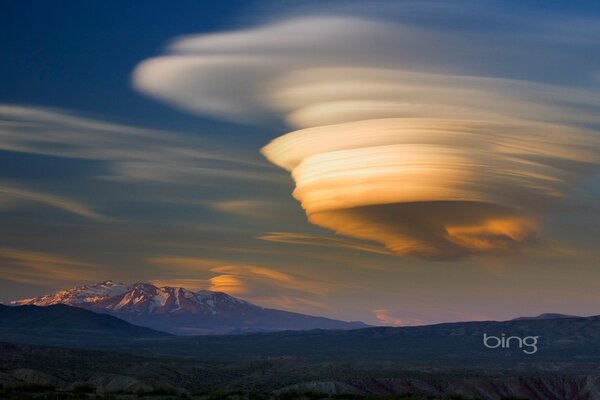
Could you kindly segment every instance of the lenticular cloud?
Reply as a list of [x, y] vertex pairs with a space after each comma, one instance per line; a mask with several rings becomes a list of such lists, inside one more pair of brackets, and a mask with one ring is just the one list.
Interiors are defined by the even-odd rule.
[[[559, 139], [566, 133], [550, 125], [531, 123], [409, 118], [391, 118], [360, 121], [300, 130], [276, 139], [262, 150], [269, 160], [291, 171], [296, 183], [294, 195], [303, 205], [311, 222], [349, 236], [379, 241], [396, 253], [435, 258], [450, 258], [472, 253], [508, 250], [532, 237], [539, 206], [548, 199], [560, 197], [579, 173], [560, 163], [590, 157], [584, 149], [577, 151]], [[536, 132], [545, 132], [533, 142], [531, 137]], [[522, 135], [530, 136], [528, 145], [523, 143]]]
[[[599, 122], [600, 100], [595, 93], [553, 84], [444, 71], [440, 66], [467, 67], [463, 47], [451, 49], [456, 39], [399, 25], [358, 19], [311, 17], [237, 32], [184, 38], [174, 43], [170, 54], [142, 62], [134, 72], [134, 84], [142, 91], [192, 111], [246, 122], [277, 115], [295, 130], [275, 139], [261, 150], [268, 160], [290, 172], [296, 184], [293, 196], [301, 203], [310, 222], [350, 237], [379, 242], [395, 254], [442, 260], [455, 259], [470, 255], [511, 251], [535, 238], [539, 219], [585, 177], [598, 170], [600, 155], [595, 128]], [[469, 39], [471, 56], [490, 53], [483, 45]], [[412, 57], [416, 42], [427, 48], [428, 57]], [[523, 50], [514, 45], [503, 50], [508, 58]]]

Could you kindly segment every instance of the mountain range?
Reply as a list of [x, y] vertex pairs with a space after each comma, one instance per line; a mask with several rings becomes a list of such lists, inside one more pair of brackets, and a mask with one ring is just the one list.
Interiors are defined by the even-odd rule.
[[136, 325], [179, 335], [224, 334], [289, 330], [332, 329], [355, 329], [368, 326], [361, 322], [348, 322], [280, 310], [261, 307], [229, 295], [225, 293], [205, 290], [193, 291], [180, 287], [159, 287], [149, 283], [139, 283], [127, 285], [108, 280], [97, 284], [80, 286], [33, 298], [13, 301], [10, 305], [24, 305], [47, 306], [63, 304], [105, 314], [109, 314]]
[[[237, 391], [312, 393], [311, 398], [346, 398], [363, 399], [378, 395], [388, 398], [455, 398], [557, 400], [600, 399], [600, 316], [567, 318], [559, 316], [499, 322], [493, 321], [460, 322], [416, 327], [374, 327], [352, 330], [322, 330], [257, 333], [237, 335], [176, 336], [137, 327], [108, 315], [60, 304], [45, 306], [0, 306], [0, 384], [9, 388], [45, 384], [63, 388], [92, 387], [99, 393], [118, 391], [130, 394], [168, 390], [174, 393]], [[537, 352], [530, 354], [515, 341], [509, 346], [487, 348], [482, 340], [484, 334], [497, 336], [538, 337]], [[294, 398], [274, 395], [272, 399]], [[322, 397], [314, 397], [317, 392], [323, 392]]]

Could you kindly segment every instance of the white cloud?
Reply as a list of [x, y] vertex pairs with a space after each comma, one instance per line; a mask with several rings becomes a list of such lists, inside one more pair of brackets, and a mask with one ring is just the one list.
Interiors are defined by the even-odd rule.
[[99, 214], [88, 206], [80, 202], [49, 194], [13, 186], [0, 181], [0, 204], [6, 201], [15, 205], [29, 202], [41, 204], [56, 208], [73, 214], [92, 219], [106, 222], [108, 218]]
[[[546, 22], [539, 24], [525, 18], [512, 21], [516, 28], [536, 32], [515, 42], [513, 31], [481, 32], [472, 29], [450, 30], [429, 24], [418, 27], [400, 18], [401, 23], [353, 17], [310, 16], [219, 34], [189, 36], [175, 41], [168, 49], [169, 54], [144, 61], [132, 74], [136, 88], [190, 111], [241, 121], [279, 117], [297, 130], [274, 140], [262, 150], [271, 162], [290, 171], [297, 185], [293, 196], [300, 201], [310, 222], [350, 237], [380, 242], [396, 254], [446, 260], [477, 254], [512, 252], [535, 238], [538, 222], [551, 204], [568, 195], [573, 187], [600, 168], [600, 145], [595, 127], [600, 123], [600, 96], [594, 91], [564, 85], [559, 79], [550, 84], [529, 70], [546, 59], [545, 80], [552, 80], [547, 70], [564, 66], [554, 62], [555, 34], [570, 35], [561, 26]], [[592, 75], [585, 62], [586, 52], [572, 52], [570, 74]], [[581, 41], [582, 32], [573, 32], [574, 39], [562, 38], [561, 46], [573, 44], [590, 46], [599, 41]], [[434, 11], [446, 14], [453, 11], [442, 7]]]
[[265, 162], [254, 156], [245, 154], [233, 149], [224, 149], [192, 135], [141, 128], [78, 116], [65, 111], [31, 106], [19, 106], [0, 104], [0, 149], [12, 151], [85, 159], [102, 160], [110, 163], [114, 179], [146, 181], [199, 183], [203, 180], [210, 178], [243, 181], [252, 180], [275, 183], [281, 181], [280, 176], [272, 171]]

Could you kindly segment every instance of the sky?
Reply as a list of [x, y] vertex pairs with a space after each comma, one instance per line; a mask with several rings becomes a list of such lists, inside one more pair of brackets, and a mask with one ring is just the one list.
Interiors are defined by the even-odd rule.
[[592, 2], [520, 2], [416, 1], [390, 2], [106, 1], [94, 3], [3, 0], [0, 4], [0, 267], [0, 301], [8, 301], [109, 279], [126, 283], [143, 282], [222, 291], [264, 306], [373, 324], [414, 325], [442, 322], [509, 318], [551, 312], [585, 315], [599, 314], [600, 157], [600, 7]]

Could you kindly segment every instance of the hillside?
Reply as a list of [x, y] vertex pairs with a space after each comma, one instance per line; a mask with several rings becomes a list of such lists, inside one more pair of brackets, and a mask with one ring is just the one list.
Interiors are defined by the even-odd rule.
[[33, 298], [13, 301], [12, 305], [30, 305], [45, 306], [63, 304], [83, 308], [99, 313], [110, 314], [134, 324], [179, 335], [220, 334], [292, 330], [329, 329], [355, 329], [368, 326], [360, 321], [350, 322], [274, 309], [261, 307], [221, 292], [216, 292], [207, 290], [193, 291], [180, 287], [160, 287], [147, 283], [138, 283], [130, 285], [106, 281], [92, 285], [84, 285]]
[[79, 345], [125, 342], [132, 340], [168, 337], [168, 334], [147, 328], [134, 325], [113, 316], [102, 314], [98, 314], [87, 310], [60, 304], [44, 307], [30, 305], [24, 306], [8, 306], [0, 305], [0, 340], [12, 342]]

